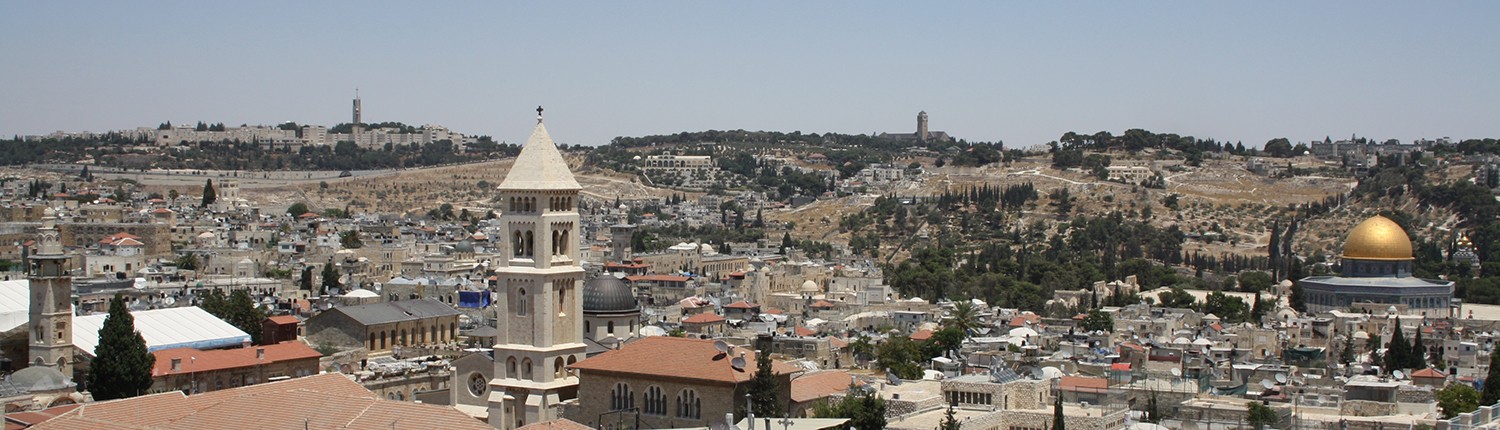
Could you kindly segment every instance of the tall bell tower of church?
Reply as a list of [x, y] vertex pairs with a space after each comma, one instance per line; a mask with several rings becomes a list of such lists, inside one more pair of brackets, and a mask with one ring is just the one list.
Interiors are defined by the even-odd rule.
[[924, 111], [920, 111], [917, 118], [917, 123], [916, 138], [921, 141], [927, 141], [930, 137], [928, 122], [928, 114]]
[[56, 225], [55, 211], [47, 207], [43, 219], [43, 226], [38, 229], [37, 252], [29, 257], [29, 323], [30, 327], [29, 344], [30, 365], [52, 367], [67, 377], [72, 377], [74, 365], [74, 347], [72, 343], [72, 279], [68, 272], [70, 259], [64, 252]]
[[581, 189], [542, 123], [542, 108], [538, 107], [537, 124], [507, 175], [498, 187], [501, 215], [499, 219], [506, 235], [497, 271], [496, 299], [498, 339], [493, 351], [495, 367], [489, 398], [489, 423], [497, 429], [513, 429], [527, 424], [557, 419], [557, 404], [577, 397], [578, 377], [566, 367], [586, 357], [583, 339], [582, 298], [583, 274], [577, 236], [580, 223], [576, 199]]

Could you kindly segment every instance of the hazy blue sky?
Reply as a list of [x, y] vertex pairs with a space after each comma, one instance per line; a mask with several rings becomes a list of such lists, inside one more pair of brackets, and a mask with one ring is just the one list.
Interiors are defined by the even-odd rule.
[[134, 128], [169, 121], [273, 124], [288, 120], [329, 125], [347, 121], [354, 88], [360, 88], [367, 122], [431, 123], [512, 142], [525, 140], [537, 105], [546, 105], [550, 132], [561, 142], [597, 145], [615, 136], [721, 129], [859, 133], [912, 131], [918, 110], [930, 112], [932, 128], [972, 140], [1002, 140], [1011, 146], [1040, 145], [1065, 133], [1138, 128], [1259, 144], [1278, 136], [1302, 141], [1355, 134], [1384, 139], [1500, 137], [1500, 2], [875, 2], [472, 2], [433, 6], [396, 3], [272, 2], [136, 2], [4, 1], [0, 14], [0, 135]]

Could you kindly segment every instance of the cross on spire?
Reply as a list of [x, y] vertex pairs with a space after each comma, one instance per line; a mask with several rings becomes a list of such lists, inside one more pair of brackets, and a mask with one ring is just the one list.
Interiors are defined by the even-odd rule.
[[536, 110], [538, 114], [537, 119], [539, 125], [542, 121], [543, 107], [539, 105], [537, 109]]

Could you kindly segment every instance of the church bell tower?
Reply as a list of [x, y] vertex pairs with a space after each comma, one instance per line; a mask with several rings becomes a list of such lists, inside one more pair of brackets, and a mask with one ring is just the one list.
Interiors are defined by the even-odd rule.
[[566, 367], [584, 358], [582, 299], [583, 274], [577, 236], [580, 223], [576, 200], [581, 189], [542, 123], [542, 109], [538, 107], [537, 124], [510, 170], [497, 188], [502, 214], [499, 219], [506, 235], [496, 271], [495, 303], [498, 338], [493, 350], [495, 380], [490, 381], [489, 422], [496, 429], [511, 429], [529, 424], [556, 419], [559, 403], [577, 397], [578, 376]]
[[47, 208], [43, 218], [43, 226], [39, 228], [36, 254], [29, 256], [29, 322], [30, 326], [29, 343], [30, 365], [52, 367], [68, 377], [73, 376], [74, 358], [72, 339], [72, 279], [69, 273], [69, 257], [64, 253], [57, 228], [55, 210]]

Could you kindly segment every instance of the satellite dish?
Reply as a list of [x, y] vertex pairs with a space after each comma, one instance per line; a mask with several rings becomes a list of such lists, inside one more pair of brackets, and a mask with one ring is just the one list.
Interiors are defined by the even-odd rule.
[[1067, 351], [1062, 351], [1060, 356], [1064, 359], [1068, 359], [1072, 358], [1072, 353]]
[[1177, 368], [1172, 368], [1171, 367], [1170, 372], [1173, 377], [1182, 377], [1182, 373], [1181, 369]]
[[1263, 379], [1260, 383], [1264, 388], [1268, 390], [1274, 388], [1275, 385], [1271, 380], [1267, 379]]
[[1274, 376], [1277, 383], [1281, 384], [1285, 384], [1288, 382], [1288, 378], [1287, 374], [1279, 373]]
[[729, 345], [722, 340], [715, 340], [714, 345], [715, 349], [720, 353], [727, 354], [729, 350]]
[[731, 360], [731, 366], [736, 370], [744, 370], [746, 364], [746, 360], [742, 357], [736, 357]]
[[1393, 370], [1392, 372], [1392, 376], [1396, 379], [1401, 380], [1399, 379], [1404, 379], [1404, 375], [1402, 371], [1398, 370]]
[[1045, 373], [1041, 368], [1037, 367], [1033, 367], [1030, 372], [1032, 377], [1037, 380], [1044, 379]]

